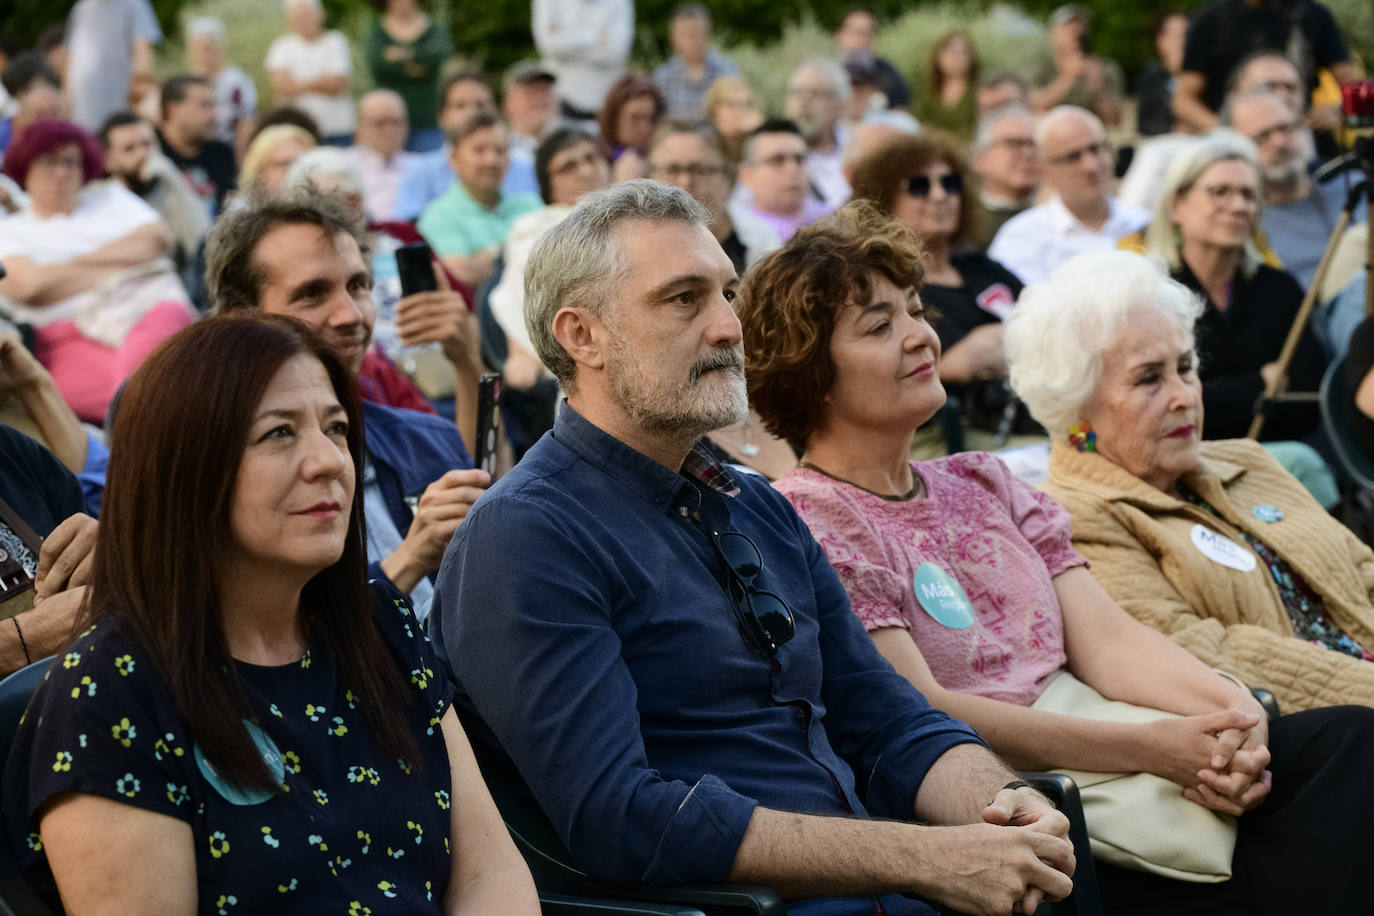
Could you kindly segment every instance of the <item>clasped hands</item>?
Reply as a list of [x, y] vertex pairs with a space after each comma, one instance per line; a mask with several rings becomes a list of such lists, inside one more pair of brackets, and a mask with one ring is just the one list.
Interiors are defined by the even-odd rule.
[[1256, 703], [1252, 708], [1230, 708], [1212, 714], [1166, 719], [1146, 724], [1158, 763], [1149, 770], [1182, 786], [1186, 799], [1215, 811], [1237, 816], [1258, 806], [1271, 790], [1272, 774], [1266, 769], [1272, 757], [1268, 748], [1267, 718]]

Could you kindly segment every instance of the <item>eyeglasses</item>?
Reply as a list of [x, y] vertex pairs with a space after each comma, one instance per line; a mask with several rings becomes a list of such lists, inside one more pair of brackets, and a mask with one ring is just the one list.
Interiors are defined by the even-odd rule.
[[1283, 94], [1300, 95], [1302, 88], [1298, 83], [1284, 80], [1270, 80], [1254, 85], [1252, 89], [1260, 89], [1272, 93], [1281, 95]]
[[727, 568], [729, 579], [726, 589], [738, 624], [746, 641], [762, 658], [771, 660], [779, 647], [795, 636], [795, 616], [782, 597], [759, 589], [754, 584], [762, 571], [763, 561], [757, 546], [747, 535], [738, 532], [712, 533], [712, 544]]
[[1217, 206], [1223, 205], [1233, 197], [1238, 196], [1243, 204], [1250, 207], [1257, 206], [1259, 202], [1259, 194], [1253, 186], [1209, 185], [1200, 188], [1210, 201]]
[[655, 178], [666, 179], [670, 182], [679, 178], [702, 179], [713, 177], [721, 174], [725, 171], [722, 167], [698, 163], [684, 164], [669, 163], [652, 167], [651, 172]]
[[833, 90], [824, 88], [802, 87], [789, 87], [786, 91], [787, 97], [806, 99], [833, 99], [837, 96]]
[[1034, 139], [1027, 137], [1005, 137], [997, 140], [993, 142], [992, 146], [1002, 146], [1018, 152], [1033, 152], [1035, 148], [1035, 143]]
[[1291, 137], [1301, 126], [1301, 122], [1297, 120], [1280, 123], [1260, 131], [1250, 137], [1257, 147], [1263, 147], [1272, 139], [1278, 136], [1286, 138]]
[[83, 158], [79, 155], [64, 155], [52, 153], [36, 157], [32, 163], [48, 169], [66, 168], [70, 170], [80, 171], [83, 167]]
[[788, 165], [804, 166], [806, 159], [805, 154], [799, 153], [780, 153], [758, 160], [752, 164], [775, 168], [779, 168]]
[[[929, 197], [933, 188], [932, 179], [926, 175], [916, 175], [905, 179], [902, 184], [902, 188], [908, 196], [919, 198]], [[957, 173], [951, 173], [940, 176], [937, 180], [939, 185], [947, 196], [955, 196], [961, 194], [963, 187], [963, 180], [961, 175]]]
[[1052, 165], [1061, 166], [1076, 164], [1085, 157], [1089, 156], [1105, 158], [1111, 154], [1111, 148], [1106, 142], [1097, 142], [1055, 157], [1049, 157], [1047, 161]]

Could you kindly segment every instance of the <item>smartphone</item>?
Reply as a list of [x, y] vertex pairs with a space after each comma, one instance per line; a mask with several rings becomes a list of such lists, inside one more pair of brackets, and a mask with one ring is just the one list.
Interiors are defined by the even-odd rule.
[[482, 374], [479, 383], [477, 414], [477, 451], [474, 457], [474, 466], [486, 471], [494, 481], [496, 476], [497, 444], [499, 440], [500, 415], [499, 408], [501, 394], [500, 373], [487, 372]]
[[403, 246], [395, 251], [395, 256], [401, 288], [402, 298], [421, 292], [435, 291], [438, 287], [432, 263], [432, 252], [427, 244], [420, 242]]

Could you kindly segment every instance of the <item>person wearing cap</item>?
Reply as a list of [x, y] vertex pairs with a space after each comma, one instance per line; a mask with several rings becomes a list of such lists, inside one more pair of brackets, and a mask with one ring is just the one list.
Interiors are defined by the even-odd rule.
[[443, 130], [437, 123], [439, 79], [442, 66], [455, 52], [449, 29], [428, 16], [419, 0], [372, 0], [380, 15], [366, 35], [363, 54], [377, 88], [391, 90], [399, 94], [411, 119], [410, 131], [405, 148], [411, 152], [429, 152], [439, 148], [443, 141]]
[[504, 74], [501, 110], [507, 123], [511, 150], [533, 156], [539, 143], [554, 125], [557, 102], [554, 90], [556, 79], [552, 71], [535, 59], [524, 59], [513, 64]]
[[719, 77], [738, 75], [738, 69], [732, 62], [711, 49], [711, 19], [708, 9], [700, 3], [690, 2], [677, 7], [670, 22], [669, 39], [675, 52], [674, 56], [654, 70], [652, 78], [667, 106], [666, 116], [669, 120], [692, 121], [701, 119], [704, 114], [704, 99], [712, 83]]
[[1086, 7], [1076, 4], [1066, 4], [1054, 10], [1050, 18], [1050, 40], [1054, 56], [1052, 64], [1041, 71], [1030, 97], [1032, 110], [1044, 112], [1061, 105], [1075, 105], [1093, 112], [1109, 127], [1117, 126], [1121, 119], [1124, 78], [1120, 68], [1115, 62], [1101, 58], [1091, 53], [1092, 14]]
[[235, 148], [236, 160], [240, 160], [256, 130], [257, 118], [257, 91], [254, 83], [240, 67], [225, 63], [225, 51], [227, 36], [224, 24], [219, 18], [198, 17], [191, 20], [187, 27], [187, 68], [190, 73], [204, 77], [212, 82], [217, 102], [217, 139]]

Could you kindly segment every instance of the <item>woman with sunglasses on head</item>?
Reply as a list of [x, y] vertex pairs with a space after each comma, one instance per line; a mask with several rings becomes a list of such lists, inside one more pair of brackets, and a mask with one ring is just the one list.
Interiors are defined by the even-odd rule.
[[[923, 300], [939, 316], [934, 320], [944, 351], [939, 377], [952, 396], [959, 398], [961, 418], [966, 426], [988, 433], [997, 431], [1011, 398], [1004, 383], [1008, 369], [1002, 353], [1002, 321], [1010, 312], [1023, 285], [1010, 270], [970, 246], [977, 233], [977, 196], [968, 185], [969, 171], [952, 141], [933, 132], [895, 137], [856, 164], [853, 176], [853, 199], [869, 200], [879, 211], [902, 222], [922, 240]], [[1039, 430], [1022, 411], [1013, 418], [1012, 431], [1033, 433]]]
[[[918, 463], [907, 458], [914, 432], [945, 400], [938, 372], [941, 350], [919, 294], [923, 280], [919, 242], [909, 230], [862, 202], [853, 202], [801, 232], [746, 273], [737, 304], [743, 331], [750, 399], [770, 430], [805, 450], [800, 467], [774, 484], [792, 503], [822, 547], [879, 651], [936, 706], [972, 725], [999, 755], [1019, 769], [1069, 768], [1087, 773], [1149, 774], [1151, 790], [1179, 819], [1162, 830], [1177, 836], [1166, 862], [1122, 840], [1150, 810], [1098, 816], [1087, 802], [1089, 836], [1129, 853], [1194, 877], [1189, 880], [1098, 862], [1098, 874], [1109, 913], [1359, 913], [1368, 903], [1358, 875], [1371, 850], [1357, 816], [1343, 810], [1352, 797], [1374, 812], [1361, 787], [1374, 741], [1374, 711], [1345, 707], [1305, 712], [1269, 722], [1248, 691], [1121, 610], [1097, 584], [1071, 545], [1068, 515], [1054, 500], [1022, 483], [995, 456], [973, 452]], [[1130, 707], [1128, 720], [1080, 711], [1065, 696]], [[1323, 874], [1322, 882], [1294, 882], [1291, 874]], [[1211, 811], [1240, 816], [1238, 831]], [[1325, 834], [1326, 819], [1353, 827]]]

